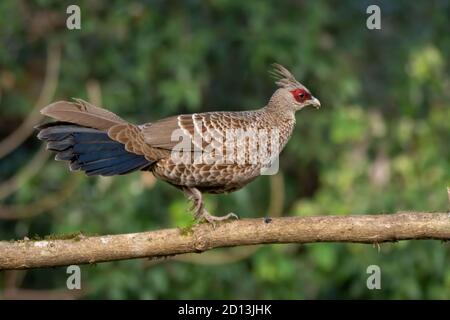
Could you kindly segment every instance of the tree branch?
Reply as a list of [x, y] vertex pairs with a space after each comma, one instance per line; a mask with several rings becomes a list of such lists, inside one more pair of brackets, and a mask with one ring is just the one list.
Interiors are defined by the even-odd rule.
[[217, 225], [215, 229], [210, 224], [200, 224], [188, 229], [177, 228], [138, 233], [87, 237], [82, 235], [67, 236], [63, 239], [5, 241], [0, 242], [0, 269], [23, 269], [93, 263], [126, 259], [160, 257], [195, 252], [201, 252], [215, 248], [248, 245], [276, 243], [352, 242], [359, 243], [372, 243], [393, 242], [401, 240], [418, 240], [423, 239], [450, 240], [450, 213], [420, 213], [410, 212], [406, 213], [371, 215], [349, 216], [322, 216], [249, 219], [224, 222]]

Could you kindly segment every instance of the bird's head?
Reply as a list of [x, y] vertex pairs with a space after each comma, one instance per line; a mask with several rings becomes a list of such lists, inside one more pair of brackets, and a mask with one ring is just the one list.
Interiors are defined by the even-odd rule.
[[280, 88], [272, 95], [271, 102], [275, 107], [280, 108], [287, 109], [286, 111], [295, 112], [307, 106], [313, 106], [317, 108], [321, 107], [320, 101], [312, 95], [308, 89], [295, 79], [295, 77], [284, 67], [278, 64], [273, 64], [274, 68], [271, 74], [277, 79], [276, 83]]

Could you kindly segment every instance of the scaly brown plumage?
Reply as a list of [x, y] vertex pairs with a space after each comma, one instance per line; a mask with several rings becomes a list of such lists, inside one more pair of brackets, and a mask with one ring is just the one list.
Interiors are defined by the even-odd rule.
[[196, 220], [202, 219], [212, 222], [238, 216], [231, 213], [222, 217], [213, 216], [205, 209], [202, 198], [202, 193], [224, 193], [238, 190], [259, 176], [264, 169], [272, 163], [284, 147], [292, 133], [295, 123], [295, 112], [310, 104], [319, 108], [320, 102], [312, 96], [308, 89], [298, 82], [288, 70], [276, 64], [272, 73], [277, 77], [277, 84], [280, 88], [276, 90], [265, 107], [253, 111], [231, 112], [210, 112], [179, 115], [140, 125], [131, 124], [111, 112], [78, 99], [73, 102], [60, 101], [43, 108], [41, 113], [59, 121], [40, 126], [38, 137], [47, 142], [47, 148], [57, 152], [56, 160], [69, 161], [71, 170], [83, 170], [88, 175], [113, 175], [124, 174], [137, 170], [150, 170], [157, 177], [182, 190], [193, 203], [193, 209]]

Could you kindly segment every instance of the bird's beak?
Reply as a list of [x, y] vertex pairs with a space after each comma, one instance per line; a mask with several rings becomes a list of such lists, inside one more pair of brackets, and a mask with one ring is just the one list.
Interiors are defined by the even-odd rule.
[[320, 101], [317, 98], [313, 97], [312, 96], [311, 103], [309, 103], [317, 109], [319, 109], [321, 105]]

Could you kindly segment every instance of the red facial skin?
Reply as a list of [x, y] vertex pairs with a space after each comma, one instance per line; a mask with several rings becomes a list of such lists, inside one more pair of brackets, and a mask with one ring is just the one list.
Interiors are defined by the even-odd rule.
[[299, 88], [299, 89], [292, 90], [291, 92], [293, 96], [297, 102], [302, 103], [310, 99], [311, 99], [311, 94], [307, 91], [304, 89]]

